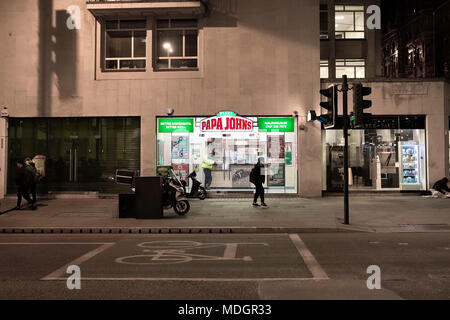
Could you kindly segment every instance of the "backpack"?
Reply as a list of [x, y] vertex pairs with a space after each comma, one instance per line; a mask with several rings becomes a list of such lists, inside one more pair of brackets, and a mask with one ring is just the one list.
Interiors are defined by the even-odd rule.
[[249, 177], [249, 179], [251, 183], [256, 184], [258, 180], [258, 174], [259, 176], [258, 169], [256, 166], [251, 170]]

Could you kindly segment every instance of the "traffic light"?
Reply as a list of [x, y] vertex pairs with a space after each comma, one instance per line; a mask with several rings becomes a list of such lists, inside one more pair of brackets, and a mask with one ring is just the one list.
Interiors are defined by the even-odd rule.
[[363, 116], [365, 115], [364, 110], [369, 108], [373, 105], [371, 100], [364, 100], [364, 97], [371, 94], [371, 87], [364, 87], [361, 83], [357, 83], [354, 85], [353, 104], [353, 122], [355, 128], [360, 128], [364, 126], [364, 121]]
[[323, 124], [325, 129], [331, 129], [335, 127], [338, 110], [338, 89], [337, 85], [335, 85], [328, 88], [329, 89], [324, 89], [320, 90], [320, 94], [327, 98], [327, 102], [320, 102], [320, 106], [328, 111], [326, 115], [322, 115], [317, 119]]

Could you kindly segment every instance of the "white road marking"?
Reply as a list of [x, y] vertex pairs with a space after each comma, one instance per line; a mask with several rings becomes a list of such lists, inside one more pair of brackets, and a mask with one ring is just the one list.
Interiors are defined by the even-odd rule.
[[[79, 266], [96, 255], [113, 246], [116, 243], [101, 243], [101, 246], [93, 250], [92, 250], [60, 268], [46, 276], [41, 279], [42, 280], [56, 280], [60, 279], [60, 277], [66, 273], [67, 268], [71, 265], [75, 265]], [[93, 244], [91, 243], [83, 243], [86, 244]], [[95, 243], [98, 244], [100, 243]]]
[[230, 244], [226, 244], [226, 246], [223, 257], [226, 259], [232, 259], [236, 258], [237, 246], [237, 244], [235, 243], [228, 243]]
[[315, 279], [319, 279], [328, 280], [329, 278], [325, 271], [323, 269], [301, 239], [298, 234], [290, 234], [289, 237], [297, 249], [307, 267]]
[[[239, 261], [239, 260], [248, 262], [253, 260], [251, 256], [246, 256], [242, 258], [237, 258], [236, 256], [238, 245], [253, 245], [270, 246], [266, 243], [205, 243], [190, 241], [154, 241], [137, 244], [138, 247], [151, 248], [142, 251], [149, 254], [141, 254], [130, 256], [120, 257], [114, 260], [117, 263], [135, 265], [168, 264], [175, 264], [186, 263], [194, 261], [207, 261], [205, 260], [214, 261], [214, 260], [221, 261]], [[224, 252], [222, 256], [217, 256], [194, 253], [190, 250], [196, 250], [205, 249], [208, 248], [224, 248]]]
[[407, 243], [398, 243], [398, 245], [402, 246], [406, 246], [409, 244]]
[[0, 245], [87, 245], [103, 245], [108, 243], [100, 242], [101, 243], [93, 242], [46, 242], [26, 243], [1, 243], [0, 241]]

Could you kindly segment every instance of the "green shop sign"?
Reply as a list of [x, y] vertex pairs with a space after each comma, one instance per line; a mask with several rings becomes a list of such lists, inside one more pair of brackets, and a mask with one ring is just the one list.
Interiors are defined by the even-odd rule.
[[262, 132], [294, 132], [294, 118], [259, 118], [258, 121], [259, 131]]
[[194, 132], [194, 119], [192, 118], [159, 118], [158, 121], [158, 132], [161, 133], [186, 132], [190, 133]]

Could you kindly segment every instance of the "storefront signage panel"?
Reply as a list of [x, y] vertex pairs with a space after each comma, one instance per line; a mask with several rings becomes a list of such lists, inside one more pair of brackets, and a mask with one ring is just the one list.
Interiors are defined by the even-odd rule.
[[258, 121], [259, 131], [262, 132], [294, 132], [294, 118], [259, 118]]
[[158, 121], [158, 132], [161, 133], [172, 133], [176, 132], [181, 133], [193, 133], [194, 131], [194, 119], [192, 118], [159, 118]]
[[253, 132], [253, 124], [252, 120], [239, 116], [235, 113], [230, 111], [221, 111], [216, 116], [208, 118], [202, 120], [200, 124], [200, 128], [202, 132]]

